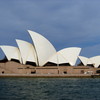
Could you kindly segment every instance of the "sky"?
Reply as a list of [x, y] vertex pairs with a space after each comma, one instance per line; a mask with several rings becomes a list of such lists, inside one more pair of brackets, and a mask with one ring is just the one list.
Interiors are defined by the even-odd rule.
[[[32, 43], [32, 41], [27, 31], [27, 30], [31, 30], [39, 33], [45, 37], [53, 44], [57, 51], [58, 51], [64, 48], [73, 47], [78, 47], [82, 48], [82, 50], [80, 54], [80, 56], [91, 57], [95, 56], [100, 55], [100, 7], [100, 0], [0, 0], [0, 45], [4, 45], [17, 46], [15, 39], [19, 39], [27, 41], [31, 43]], [[0, 59], [4, 58], [4, 54], [0, 48]]]

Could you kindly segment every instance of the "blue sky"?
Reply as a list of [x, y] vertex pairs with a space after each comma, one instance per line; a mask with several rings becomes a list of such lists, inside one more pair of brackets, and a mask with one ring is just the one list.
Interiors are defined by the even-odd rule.
[[[20, 39], [25, 40], [31, 43], [32, 43], [32, 41], [27, 31], [28, 30], [36, 31], [37, 32], [44, 36], [54, 45], [57, 50], [60, 50], [67, 47], [81, 47], [82, 49], [81, 54], [79, 54], [83, 56], [90, 57], [100, 55], [100, 38], [99, 40], [100, 34], [100, 0], [0, 0], [0, 45], [6, 45], [17, 46], [15, 39]], [[4, 55], [3, 53], [0, 49], [0, 57], [1, 59]]]

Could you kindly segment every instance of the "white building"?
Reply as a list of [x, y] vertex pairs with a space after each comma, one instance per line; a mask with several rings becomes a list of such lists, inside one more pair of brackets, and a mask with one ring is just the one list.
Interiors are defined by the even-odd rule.
[[[47, 61], [54, 63], [55, 63], [59, 65], [60, 64], [64, 64], [68, 63], [69, 65], [74, 66], [75, 65], [81, 50], [81, 48], [75, 47], [69, 47], [71, 48], [66, 48], [59, 51]], [[56, 58], [57, 56], [57, 60]]]
[[21, 55], [23, 64], [26, 64], [26, 62], [30, 61], [28, 62], [32, 62], [36, 63], [37, 66], [37, 59], [35, 49], [33, 45], [32, 44], [22, 40], [18, 40], [18, 38], [16, 41], [18, 45]]
[[35, 32], [28, 30], [29, 33], [32, 39], [36, 52], [38, 60], [38, 65], [41, 66], [45, 65], [50, 57], [54, 55], [56, 53], [56, 49], [54, 47], [46, 38], [39, 34]]
[[18, 48], [13, 46], [8, 46], [2, 45], [4, 46], [0, 46], [0, 47], [6, 56], [8, 60], [9, 61], [13, 59], [15, 59], [21, 62], [19, 63], [22, 63], [20, 52]]
[[89, 58], [81, 56], [79, 56], [79, 58], [85, 67], [86, 66], [91, 65], [95, 67], [96, 68], [98, 68], [100, 64], [100, 56], [96, 56]]
[[19, 60], [21, 64], [27, 64], [27, 62], [32, 62], [36, 64], [36, 66], [45, 66], [48, 62], [53, 63], [59, 66], [59, 65], [64, 64], [68, 64], [72, 66], [75, 66], [76, 62], [81, 50], [81, 48], [77, 47], [72, 47], [63, 49], [57, 52], [53, 45], [51, 44], [49, 40], [48, 40], [44, 37], [38, 33], [28, 30], [29, 35], [30, 35], [33, 42], [33, 44], [30, 43], [25, 41], [16, 39], [16, 40], [18, 47], [17, 49], [17, 47], [7, 46], [1, 46], [1, 48], [5, 54], [8, 60], [15, 59]]

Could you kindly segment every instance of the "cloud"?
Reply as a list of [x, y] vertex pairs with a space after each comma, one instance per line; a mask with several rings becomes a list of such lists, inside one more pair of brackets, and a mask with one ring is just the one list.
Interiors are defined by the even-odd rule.
[[[91, 50], [91, 48], [95, 49], [93, 54], [95, 55], [95, 52], [98, 51], [100, 40], [99, 41], [100, 33], [99, 35], [100, 30], [99, 25], [100, 27], [100, 11], [99, 13], [100, 5], [100, 1], [98, 0], [72, 0], [36, 0], [12, 0], [8, 1], [6, 0], [2, 0], [4, 1], [0, 1], [0, 23], [1, 21], [0, 28], [0, 44], [4, 44], [17, 46], [15, 41], [14, 41], [16, 38], [25, 40], [31, 42], [32, 42], [29, 36], [28, 35], [27, 29], [29, 29], [38, 32], [50, 40], [56, 48], [58, 50], [62, 49], [66, 47], [74, 46], [78, 46], [82, 48], [86, 48], [88, 48], [86, 50], [84, 49], [83, 49], [82, 54], [86, 54], [85, 51], [87, 50], [87, 51]], [[87, 55], [88, 56], [89, 56], [88, 52]]]

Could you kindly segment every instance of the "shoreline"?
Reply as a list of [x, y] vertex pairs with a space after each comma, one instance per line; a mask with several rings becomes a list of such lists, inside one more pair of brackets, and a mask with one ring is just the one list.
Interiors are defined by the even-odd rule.
[[100, 75], [98, 74], [69, 74], [65, 75], [61, 74], [34, 74], [36, 75], [28, 74], [1, 74], [0, 77], [1, 78], [5, 77], [6, 79], [7, 77], [10, 78], [8, 77], [15, 78], [15, 77], [18, 78], [100, 78]]

